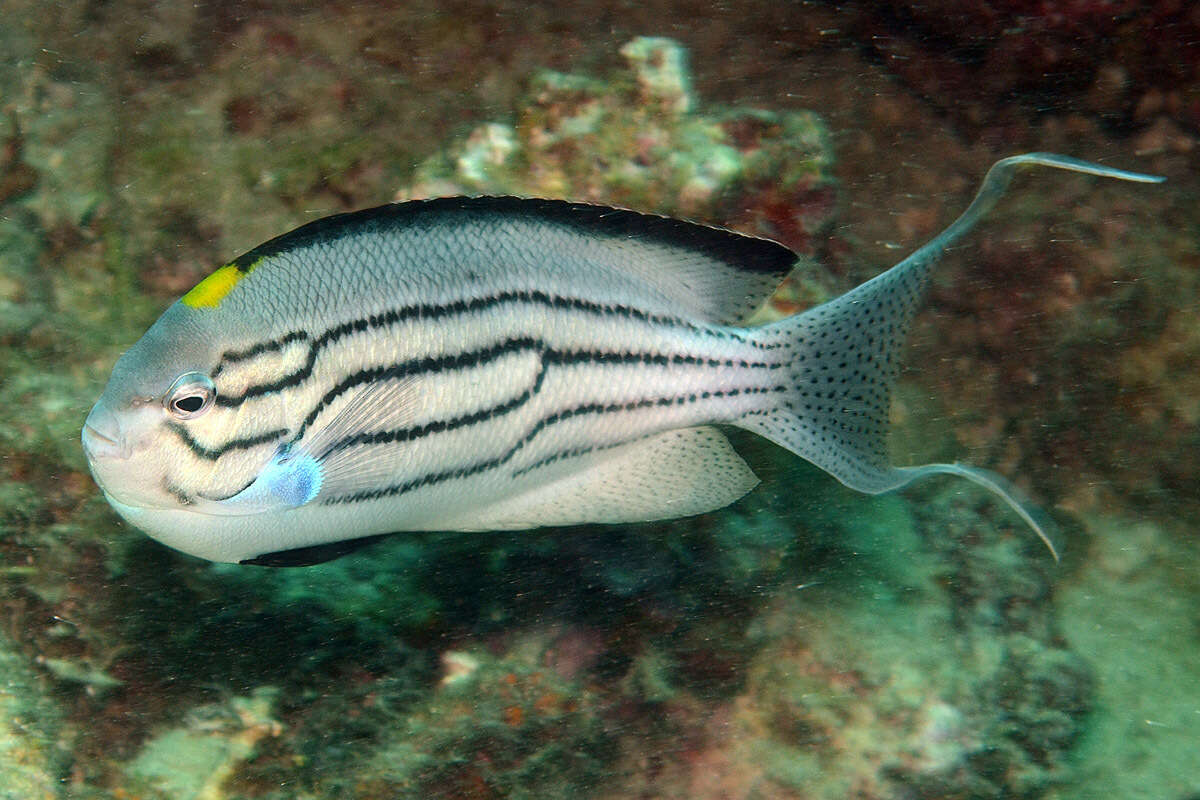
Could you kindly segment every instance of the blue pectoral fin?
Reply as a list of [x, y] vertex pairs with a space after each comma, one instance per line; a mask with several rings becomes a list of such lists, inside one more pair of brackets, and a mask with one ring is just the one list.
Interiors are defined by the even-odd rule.
[[320, 493], [323, 481], [323, 471], [319, 462], [312, 455], [302, 452], [279, 463], [272, 462], [272, 467], [260, 475], [260, 480], [265, 479], [267, 483], [266, 489], [271, 498], [288, 507], [299, 507], [309, 502]]
[[258, 514], [297, 508], [309, 502], [319, 494], [323, 481], [322, 468], [318, 461], [309, 454], [302, 452], [291, 454], [282, 451], [274, 457], [255, 480], [247, 487], [233, 496], [220, 500], [200, 500], [196, 503], [198, 510], [210, 514], [236, 516]]

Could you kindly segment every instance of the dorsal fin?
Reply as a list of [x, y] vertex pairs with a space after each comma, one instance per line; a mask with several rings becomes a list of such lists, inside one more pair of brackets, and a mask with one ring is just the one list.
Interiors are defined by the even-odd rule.
[[[796, 264], [796, 253], [776, 242], [681, 220], [610, 207], [566, 201], [509, 197], [447, 197], [392, 204], [321, 218], [266, 242], [231, 262], [232, 267], [245, 271], [269, 257], [367, 232], [399, 232], [406, 229], [494, 221], [499, 227], [522, 223], [550, 228], [629, 249], [616, 268], [646, 283], [672, 302], [680, 312], [721, 324], [738, 324], [755, 312]], [[552, 265], [554, 252], [548, 252], [547, 265]]]

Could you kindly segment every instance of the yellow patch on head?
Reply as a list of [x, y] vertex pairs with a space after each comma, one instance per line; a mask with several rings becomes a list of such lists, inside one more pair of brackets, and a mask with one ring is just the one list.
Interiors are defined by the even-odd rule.
[[221, 267], [207, 277], [194, 287], [180, 299], [183, 304], [193, 308], [215, 309], [236, 285], [243, 278], [251, 272], [258, 265], [258, 261], [247, 269], [243, 270], [232, 264]]

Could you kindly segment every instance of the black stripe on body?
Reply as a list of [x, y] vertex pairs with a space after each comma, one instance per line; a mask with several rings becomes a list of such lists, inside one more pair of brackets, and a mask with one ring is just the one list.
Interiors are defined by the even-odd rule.
[[309, 334], [302, 331], [295, 331], [276, 339], [260, 343], [240, 351], [226, 351], [221, 358], [209, 377], [214, 380], [221, 374], [228, 365], [239, 363], [269, 352], [279, 352], [292, 343], [309, 340]]
[[[547, 428], [568, 419], [580, 416], [630, 412], [653, 407], [684, 406], [707, 400], [726, 399], [745, 395], [783, 393], [790, 389], [785, 384], [767, 387], [750, 387], [690, 393], [686, 395], [645, 398], [624, 403], [601, 404], [597, 403], [580, 405], [544, 417], [537, 422], [506, 453], [459, 468], [428, 473], [400, 484], [346, 495], [329, 497], [322, 500], [322, 504], [335, 505], [369, 501], [399, 496], [424, 487], [448, 481], [471, 477], [505, 465]], [[629, 442], [623, 442], [566, 449], [547, 456], [512, 473], [514, 478], [563, 460], [613, 448]]]
[[[750, 387], [698, 392], [672, 397], [647, 398], [623, 403], [580, 405], [540, 420], [513, 452], [529, 443], [546, 427], [574, 417], [587, 415], [628, 412], [654, 407], [684, 406], [704, 401], [760, 394], [782, 393], [788, 390], [787, 386], [778, 385], [770, 387]], [[618, 442], [609, 444], [561, 450], [513, 472], [511, 477], [515, 478], [562, 460], [616, 447], [629, 442]]]
[[[520, 408], [539, 391], [549, 366], [603, 365], [696, 366], [776, 370], [783, 367], [782, 363], [729, 358], [716, 358], [676, 353], [593, 350], [562, 350], [548, 347], [544, 341], [533, 337], [514, 337], [487, 347], [450, 355], [430, 356], [359, 370], [345, 377], [325, 394], [291, 437], [290, 443], [298, 442], [320, 414], [338, 397], [353, 389], [376, 381], [478, 368], [512, 353], [534, 351], [540, 354], [539, 370], [530, 387], [512, 398], [488, 408], [406, 429], [360, 434], [334, 446], [334, 451], [363, 442], [380, 443], [415, 440], [430, 435], [484, 422]], [[191, 452], [204, 460], [215, 461], [228, 452], [254, 447], [286, 437], [290, 431], [284, 429], [235, 440], [221, 446], [207, 447], [196, 442], [183, 425], [172, 423], [168, 427], [179, 435]]]
[[201, 459], [208, 461], [215, 461], [229, 452], [249, 449], [273, 442], [280, 442], [288, 437], [290, 430], [285, 428], [269, 431], [251, 436], [233, 440], [217, 447], [209, 447], [198, 442], [191, 434], [184, 425], [176, 422], [168, 422], [167, 428], [178, 436], [192, 454]]
[[355, 387], [381, 380], [395, 379], [454, 370], [476, 368], [517, 352], [538, 352], [540, 359], [539, 369], [531, 386], [509, 401], [459, 417], [428, 423], [425, 427], [435, 428], [429, 432], [439, 432], [487, 420], [521, 406], [540, 390], [548, 366], [575, 366], [580, 364], [667, 366], [698, 366], [773, 370], [783, 368], [782, 363], [729, 358], [716, 358], [675, 353], [592, 350], [563, 350], [550, 347], [542, 340], [531, 337], [513, 337], [486, 348], [447, 356], [426, 357], [390, 365], [363, 369], [349, 375], [328, 391], [300, 425], [293, 441], [299, 440], [320, 414], [337, 398]]
[[[331, 343], [350, 335], [367, 332], [418, 319], [431, 322], [468, 314], [487, 311], [508, 303], [541, 305], [554, 310], [577, 311], [603, 317], [631, 320], [738, 342], [765, 351], [777, 348], [780, 344], [758, 342], [734, 330], [702, 325], [682, 318], [652, 313], [626, 305], [610, 305], [582, 299], [558, 296], [535, 290], [514, 290], [483, 297], [461, 300], [443, 304], [419, 304], [401, 307], [343, 323], [327, 329], [310, 341], [308, 358], [299, 369], [272, 382], [249, 386], [239, 395], [226, 396], [218, 393], [215, 403], [223, 407], [236, 407], [248, 399], [300, 385], [311, 375], [320, 351]], [[307, 334], [296, 331], [242, 350], [224, 353], [213, 373], [218, 374], [228, 362], [240, 360], [268, 351], [278, 350], [290, 343], [308, 338]]]

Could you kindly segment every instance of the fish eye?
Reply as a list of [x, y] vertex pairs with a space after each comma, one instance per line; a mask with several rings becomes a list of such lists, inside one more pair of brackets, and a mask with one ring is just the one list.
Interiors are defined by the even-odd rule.
[[170, 415], [180, 420], [194, 419], [204, 413], [211, 407], [216, 396], [216, 389], [211, 379], [202, 373], [190, 372], [178, 377], [164, 397], [164, 407]]

